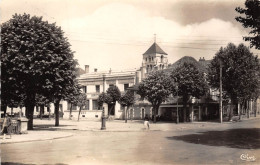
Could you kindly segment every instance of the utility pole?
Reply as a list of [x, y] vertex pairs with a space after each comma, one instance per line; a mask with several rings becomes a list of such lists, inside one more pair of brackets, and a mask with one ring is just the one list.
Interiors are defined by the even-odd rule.
[[220, 59], [220, 95], [219, 104], [219, 108], [220, 122], [221, 124], [223, 122], [222, 115], [223, 117], [222, 112], [222, 62]]
[[178, 85], [176, 86], [177, 94], [177, 115], [176, 124], [180, 123], [179, 122], [179, 118], [178, 107]]
[[[103, 99], [102, 110], [101, 125], [101, 130], [106, 130], [106, 120], [104, 106], [104, 97]], [[104, 93], [103, 98], [105, 95], [105, 75], [103, 75], [103, 95]]]

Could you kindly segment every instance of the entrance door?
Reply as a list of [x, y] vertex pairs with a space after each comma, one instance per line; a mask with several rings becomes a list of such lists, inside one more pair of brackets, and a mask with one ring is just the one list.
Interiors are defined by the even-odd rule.
[[141, 118], [144, 119], [145, 115], [145, 109], [143, 107], [141, 110]]
[[115, 106], [114, 105], [110, 105], [109, 103], [108, 107], [108, 111], [109, 115], [113, 115], [111, 116], [115, 115]]

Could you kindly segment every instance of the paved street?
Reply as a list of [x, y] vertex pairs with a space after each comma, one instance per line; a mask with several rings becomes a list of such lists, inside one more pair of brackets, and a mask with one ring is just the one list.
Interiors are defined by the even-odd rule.
[[[1, 145], [1, 157], [2, 164], [13, 164], [17, 163], [24, 164], [247, 164], [259, 164], [260, 146], [260, 130], [259, 119], [247, 120], [241, 122], [224, 124], [212, 123], [181, 124], [177, 125], [173, 123], [160, 123], [151, 125], [152, 129], [148, 131], [141, 129], [137, 132], [138, 124], [140, 129], [143, 125], [137, 122], [127, 123], [127, 127], [132, 124], [134, 128], [133, 131], [118, 131], [114, 130], [108, 131], [89, 131], [78, 129], [67, 129], [65, 125], [60, 131], [74, 134], [74, 136], [53, 140], [37, 141], [20, 143], [6, 144]], [[248, 154], [248, 157], [253, 157], [257, 159], [253, 162], [248, 162], [240, 158], [241, 154]], [[108, 122], [107, 126], [125, 124], [123, 121], [115, 121], [113, 122]], [[45, 130], [51, 134], [56, 129], [48, 128]], [[168, 129], [161, 129], [166, 126]]]

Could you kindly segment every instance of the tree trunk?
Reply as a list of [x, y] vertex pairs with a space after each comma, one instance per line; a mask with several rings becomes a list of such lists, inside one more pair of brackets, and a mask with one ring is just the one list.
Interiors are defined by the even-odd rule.
[[231, 121], [233, 116], [233, 109], [234, 101], [235, 100], [231, 99], [231, 105], [230, 106], [229, 119], [227, 120]]
[[55, 108], [55, 126], [59, 126], [59, 106], [60, 100], [57, 100], [57, 102], [56, 100], [54, 104]]
[[[5, 113], [3, 114], [4, 116], [3, 117], [5, 117], [6, 114], [6, 110], [7, 110], [7, 105], [1, 104], [1, 111]], [[1, 117], [2, 117], [2, 116]]]
[[42, 116], [44, 112], [44, 105], [40, 105], [40, 118], [42, 121]]
[[71, 116], [72, 114], [72, 110], [73, 104], [71, 103], [70, 109], [69, 120], [72, 120]]
[[254, 113], [254, 117], [256, 117], [257, 113], [257, 98], [254, 103], [255, 107], [254, 105], [255, 108]]
[[184, 111], [183, 117], [184, 115], [184, 122], [188, 121], [187, 120], [187, 107], [188, 97], [187, 96], [185, 97], [184, 95], [183, 100], [183, 111], [184, 109], [183, 113]]
[[158, 112], [158, 109], [160, 105], [155, 105], [154, 107], [153, 105], [154, 118], [153, 122], [156, 123], [157, 121], [156, 117]]
[[241, 120], [241, 112], [240, 103], [238, 103], [237, 106], [238, 106], [238, 110], [239, 120]]
[[27, 126], [28, 130], [33, 130], [33, 120], [34, 106], [33, 104], [30, 104], [26, 106], [27, 115], [28, 121]]
[[78, 122], [79, 120], [82, 107], [81, 105], [79, 110], [78, 117]]
[[247, 101], [247, 118], [251, 118], [250, 117], [249, 104], [249, 101]]
[[127, 123], [128, 115], [128, 111], [129, 107], [128, 105], [125, 111], [125, 123]]

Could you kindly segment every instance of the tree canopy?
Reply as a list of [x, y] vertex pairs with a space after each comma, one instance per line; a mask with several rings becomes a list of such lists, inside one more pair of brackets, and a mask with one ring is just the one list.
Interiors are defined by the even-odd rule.
[[246, 46], [242, 44], [240, 44], [237, 46], [231, 43], [230, 43], [224, 48], [221, 47], [219, 51], [217, 52], [210, 65], [209, 74], [209, 81], [211, 86], [215, 88], [219, 89], [220, 69], [220, 62], [222, 69], [222, 84], [223, 90], [227, 95], [230, 100], [234, 103], [239, 102], [245, 99], [253, 99], [254, 97], [258, 97], [257, 90], [258, 92], [260, 84], [259, 79], [259, 72], [260, 68], [257, 56], [254, 56]]
[[132, 91], [127, 91], [125, 94], [120, 97], [119, 102], [121, 105], [125, 107], [126, 105], [127, 107], [133, 105], [135, 102], [134, 92]]
[[171, 81], [169, 77], [165, 72], [160, 70], [161, 71], [155, 71], [150, 73], [147, 78], [143, 80], [140, 84], [138, 88], [137, 94], [138, 94], [143, 98], [145, 98], [152, 104], [153, 108], [154, 122], [156, 122], [156, 116], [158, 112], [158, 109], [162, 102], [165, 102], [171, 92], [170, 90], [171, 86]]
[[242, 23], [245, 28], [251, 28], [251, 31], [248, 33], [251, 34], [253, 35], [251, 36], [244, 37], [245, 42], [246, 41], [250, 41], [250, 45], [251, 47], [255, 46], [256, 49], [260, 49], [260, 1], [258, 0], [246, 0], [245, 4], [245, 8], [238, 7], [235, 9], [238, 13], [243, 14], [245, 14], [245, 17], [238, 16], [236, 19], [238, 22]]
[[[70, 44], [64, 36], [62, 30], [53, 23], [52, 24], [42, 20], [42, 17], [32, 16], [32, 17], [28, 14], [20, 15], [16, 14], [9, 20], [1, 25], [1, 67], [3, 79], [1, 81], [4, 89], [7, 89], [11, 86], [7, 83], [12, 79], [11, 87], [20, 94], [25, 96], [25, 105], [28, 110], [29, 116], [28, 129], [33, 129], [33, 111], [35, 104], [35, 98], [37, 93], [47, 98], [52, 101], [64, 98], [65, 94], [69, 87], [69, 86], [74, 84], [75, 74], [75, 67], [78, 63], [73, 58], [73, 53], [70, 48]], [[4, 93], [8, 96], [8, 91]], [[2, 97], [7, 99], [9, 98], [4, 96]], [[9, 103], [9, 100], [5, 101]]]

